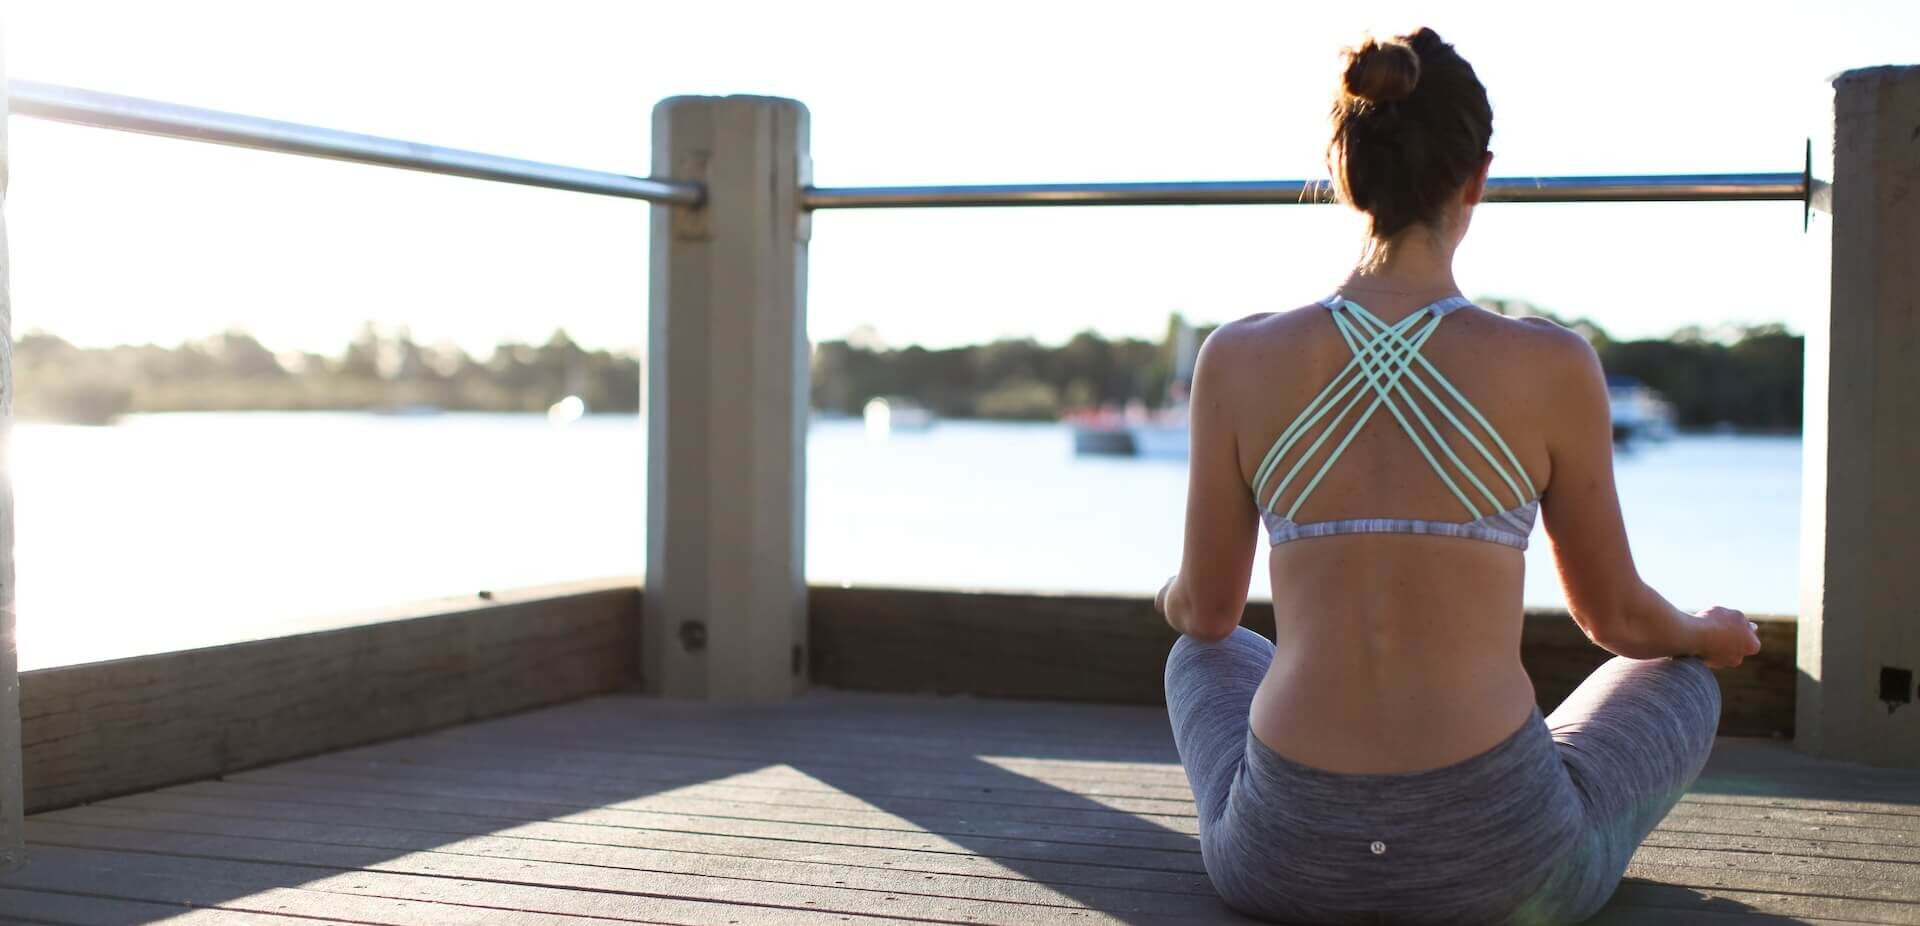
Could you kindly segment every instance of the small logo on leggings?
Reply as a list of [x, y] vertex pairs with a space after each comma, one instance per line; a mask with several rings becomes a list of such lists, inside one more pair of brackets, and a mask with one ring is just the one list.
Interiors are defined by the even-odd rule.
[[1386, 854], [1387, 847], [1384, 842], [1375, 840], [1371, 843], [1369, 847], [1370, 852], [1377, 856]]

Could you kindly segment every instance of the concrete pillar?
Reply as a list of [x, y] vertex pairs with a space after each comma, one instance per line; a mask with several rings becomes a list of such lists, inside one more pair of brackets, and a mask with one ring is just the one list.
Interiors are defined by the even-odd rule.
[[1802, 537], [1802, 579], [1795, 742], [1812, 754], [1878, 764], [1920, 767], [1920, 704], [1915, 702], [1920, 670], [1920, 67], [1880, 67], [1846, 72], [1834, 79], [1831, 304], [1827, 323], [1808, 331]]
[[650, 330], [647, 383], [648, 475], [647, 567], [642, 635], [642, 686], [654, 694], [722, 700], [774, 700], [805, 688], [806, 596], [804, 573], [805, 440], [810, 399], [805, 318], [807, 220], [800, 197], [809, 178], [807, 110], [799, 103], [773, 97], [671, 97], [653, 111], [654, 176], [705, 181], [708, 193], [700, 208], [655, 207], [652, 221]]
[[[13, 553], [13, 508], [9, 470], [0, 468], [0, 872], [24, 861], [22, 758], [14, 600], [15, 584]], [[8, 460], [13, 402], [11, 371], [11, 308], [8, 283], [10, 261], [7, 252], [4, 217], [0, 214], [0, 467]], [[0, 201], [4, 200], [8, 177], [4, 61], [0, 58]]]

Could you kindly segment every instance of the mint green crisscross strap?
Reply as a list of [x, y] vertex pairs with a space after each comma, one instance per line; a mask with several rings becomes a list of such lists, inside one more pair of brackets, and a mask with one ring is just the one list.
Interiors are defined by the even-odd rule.
[[[1313, 427], [1352, 392], [1352, 396], [1286, 473], [1264, 507], [1270, 512], [1296, 476], [1335, 432], [1339, 424], [1367, 395], [1358, 388], [1386, 365], [1404, 359], [1399, 355], [1409, 348], [1416, 350], [1431, 334], [1436, 325], [1430, 324], [1411, 341], [1392, 341], [1383, 335], [1372, 338], [1363, 350], [1354, 351], [1354, 357], [1303, 410], [1275, 442], [1255, 474], [1255, 497], [1267, 494], [1265, 487], [1280, 463]], [[1415, 312], [1388, 330], [1395, 334], [1404, 333], [1423, 317]], [[1333, 453], [1336, 458], [1357, 431], [1357, 426]], [[1369, 415], [1379, 406], [1377, 401], [1365, 414]]]
[[[1383, 405], [1448, 489], [1475, 520], [1500, 512], [1501, 504], [1493, 490], [1458, 455], [1407, 387], [1411, 385], [1479, 455], [1513, 496], [1516, 508], [1529, 503], [1532, 494], [1520, 488], [1527, 475], [1514, 453], [1483, 415], [1419, 352], [1447, 313], [1469, 303], [1462, 296], [1431, 304], [1390, 326], [1355, 302], [1330, 298], [1325, 304], [1354, 357], [1302, 411], [1276, 441], [1255, 473], [1255, 496], [1268, 498], [1262, 509], [1273, 514], [1294, 479], [1338, 429], [1346, 416], [1370, 394], [1375, 398], [1346, 429], [1345, 433], [1295, 498], [1283, 518], [1290, 521], [1362, 428]], [[1344, 398], [1346, 403], [1268, 494], [1265, 486], [1294, 447]], [[1499, 451], [1499, 458], [1429, 385], [1429, 379], [1471, 418]], [[1456, 471], [1489, 507], [1484, 513], [1454, 476]], [[1429, 442], [1441, 450], [1438, 458], [1430, 447]]]

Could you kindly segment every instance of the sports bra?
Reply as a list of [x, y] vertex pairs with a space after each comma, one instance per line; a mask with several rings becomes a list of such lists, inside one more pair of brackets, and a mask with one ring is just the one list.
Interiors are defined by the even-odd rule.
[[[1360, 305], [1335, 295], [1322, 300], [1354, 357], [1281, 434], [1255, 473], [1253, 489], [1271, 545], [1309, 537], [1364, 533], [1411, 533], [1470, 538], [1525, 550], [1540, 505], [1523, 466], [1482, 414], [1419, 352], [1448, 313], [1471, 304], [1463, 295], [1433, 302], [1390, 326]], [[1462, 522], [1398, 518], [1363, 518], [1299, 523], [1292, 518], [1368, 420], [1384, 405], [1471, 518]], [[1510, 508], [1459, 457], [1414, 397], [1414, 390], [1479, 453], [1514, 500]], [[1359, 414], [1282, 515], [1278, 510], [1283, 494], [1353, 410], [1370, 395], [1374, 398]], [[1297, 444], [1338, 405], [1340, 409], [1284, 473], [1270, 493], [1267, 488]], [[1435, 390], [1435, 386], [1473, 421], [1499, 451], [1498, 458]], [[1453, 467], [1442, 464], [1422, 432]], [[1465, 476], [1465, 488], [1452, 472]]]

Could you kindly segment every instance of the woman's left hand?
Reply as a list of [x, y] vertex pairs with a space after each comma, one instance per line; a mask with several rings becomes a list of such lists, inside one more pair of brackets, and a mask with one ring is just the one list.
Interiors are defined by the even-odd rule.
[[1168, 617], [1167, 608], [1167, 600], [1172, 588], [1179, 576], [1175, 575], [1167, 580], [1156, 594], [1154, 604], [1156, 611], [1164, 618]]

